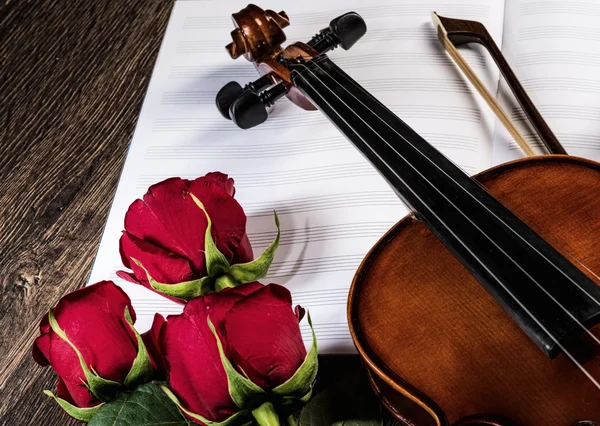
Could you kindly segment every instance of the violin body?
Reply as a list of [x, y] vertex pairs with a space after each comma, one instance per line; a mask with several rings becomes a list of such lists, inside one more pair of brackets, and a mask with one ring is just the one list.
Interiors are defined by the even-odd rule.
[[[228, 50], [233, 59], [242, 55], [253, 62], [263, 77], [242, 87], [236, 82], [227, 83], [217, 94], [216, 105], [221, 114], [244, 130], [259, 125], [268, 118], [267, 108], [284, 95], [301, 107], [319, 109], [377, 170], [414, 213], [400, 221], [372, 248], [357, 272], [349, 294], [348, 321], [354, 342], [369, 371], [372, 385], [383, 403], [399, 421], [408, 426], [486, 425], [491, 426], [599, 426], [600, 413], [600, 277], [593, 271], [600, 271], [600, 163], [564, 155], [534, 157], [505, 164], [471, 178], [334, 63], [326, 54], [338, 46], [348, 50], [367, 30], [364, 20], [353, 11], [340, 16], [307, 42], [296, 42], [284, 48], [282, 28], [289, 24], [288, 15], [250, 5], [232, 16], [235, 24]], [[468, 77], [475, 76], [450, 42], [479, 41], [493, 47], [481, 24], [434, 16], [440, 40]], [[551, 153], [566, 153], [505, 63], [498, 61], [512, 88]], [[506, 126], [510, 121], [480, 82], [476, 86]]]
[[[600, 393], [591, 381], [564, 355], [552, 360], [546, 357], [424, 223], [409, 215], [396, 224], [370, 251], [357, 272], [351, 288], [348, 306], [348, 318], [354, 341], [370, 373], [373, 387], [389, 410], [405, 425], [464, 425], [468, 424], [538, 426], [600, 425]], [[599, 280], [592, 271], [600, 271], [600, 163], [568, 156], [542, 156], [515, 161], [488, 170], [475, 177], [487, 190], [598, 284]], [[600, 350], [590, 345], [578, 345], [577, 357], [594, 377], [600, 376]], [[589, 331], [600, 337], [600, 328], [596, 326]]]

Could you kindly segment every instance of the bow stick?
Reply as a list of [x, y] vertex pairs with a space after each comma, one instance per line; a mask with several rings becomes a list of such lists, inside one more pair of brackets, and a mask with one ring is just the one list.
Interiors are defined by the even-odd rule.
[[526, 155], [531, 156], [535, 154], [531, 146], [521, 134], [503, 109], [470, 67], [456, 47], [461, 44], [476, 42], [484, 46], [490, 54], [525, 113], [549, 153], [554, 154], [568, 154], [562, 146], [525, 91], [484, 25], [478, 22], [448, 18], [440, 16], [433, 12], [432, 19], [437, 31], [439, 40], [451, 57], [487, 103]]

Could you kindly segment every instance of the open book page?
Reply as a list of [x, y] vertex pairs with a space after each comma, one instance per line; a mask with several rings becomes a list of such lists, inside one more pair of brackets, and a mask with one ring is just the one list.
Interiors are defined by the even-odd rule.
[[[535, 0], [507, 0], [502, 51], [524, 87], [559, 140], [569, 154], [593, 159], [600, 160], [600, 78], [598, 74], [600, 67], [600, 58], [597, 54], [600, 50], [600, 2], [593, 0], [566, 1], [562, 0], [543, 1]], [[512, 96], [506, 83], [501, 82], [499, 98], [500, 102], [528, 139], [538, 141], [535, 131], [529, 127], [526, 117]], [[518, 147], [499, 122], [494, 143], [494, 164], [523, 156]]]
[[[236, 197], [247, 212], [249, 236], [257, 256], [275, 238], [274, 209], [279, 213], [282, 230], [281, 245], [265, 282], [277, 282], [291, 289], [295, 303], [310, 309], [322, 353], [354, 352], [346, 321], [346, 299], [353, 275], [370, 247], [407, 211], [381, 177], [319, 111], [303, 111], [287, 100], [278, 103], [269, 119], [259, 127], [244, 132], [220, 116], [214, 105], [215, 94], [227, 81], [236, 80], [243, 85], [258, 78], [253, 66], [243, 58], [232, 61], [224, 49], [232, 27], [230, 15], [247, 5], [247, 1], [192, 1], [180, 1], [175, 5], [134, 136], [90, 280], [114, 279], [131, 295], [141, 330], [149, 327], [155, 310], [165, 314], [180, 313], [181, 307], [146, 289], [119, 280], [114, 272], [122, 268], [117, 247], [129, 203], [143, 195], [149, 185], [172, 176], [192, 178], [220, 170], [236, 179]], [[368, 33], [348, 52], [337, 49], [330, 55], [340, 66], [425, 137], [470, 173], [489, 167], [494, 116], [479, 100], [438, 42], [430, 20], [430, 12], [483, 21], [497, 39], [501, 37], [504, 2], [499, 0], [437, 0], [433, 3], [420, 1], [365, 0], [266, 1], [261, 7], [287, 11], [292, 23], [286, 30], [289, 41], [306, 41], [340, 14], [354, 9], [367, 21]], [[495, 68], [475, 51], [467, 57], [479, 70]], [[490, 86], [497, 82], [498, 73], [488, 75]], [[303, 320], [303, 334], [308, 343], [310, 335]]]

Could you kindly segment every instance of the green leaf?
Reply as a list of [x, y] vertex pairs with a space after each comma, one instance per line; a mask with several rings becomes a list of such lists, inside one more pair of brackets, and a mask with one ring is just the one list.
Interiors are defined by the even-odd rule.
[[89, 422], [92, 418], [102, 407], [106, 403], [102, 403], [96, 406], [87, 408], [80, 408], [75, 406], [71, 404], [67, 401], [54, 395], [50, 390], [44, 390], [43, 392], [54, 399], [64, 411], [72, 417], [80, 421]]
[[212, 290], [211, 287], [211, 281], [210, 277], [204, 277], [200, 279], [172, 284], [167, 284], [161, 283], [153, 279], [147, 270], [140, 261], [132, 257], [131, 260], [146, 272], [147, 279], [153, 289], [165, 295], [178, 298], [187, 301], [207, 293]]
[[160, 388], [157, 383], [148, 383], [138, 387], [132, 392], [124, 392], [120, 394], [110, 403], [106, 403], [89, 422], [89, 426], [183, 426], [189, 426], [196, 425], [191, 421], [187, 420], [181, 413], [177, 407]]
[[249, 412], [248, 410], [242, 410], [234, 414], [225, 420], [221, 422], [217, 422], [211, 421], [200, 415], [192, 412], [182, 407], [179, 401], [169, 388], [165, 386], [161, 386], [162, 390], [173, 403], [182, 411], [189, 416], [201, 422], [207, 426], [229, 426], [234, 424], [238, 425], [239, 424], [244, 425], [252, 423], [248, 422], [241, 423], [243, 420], [243, 418], [248, 416]]
[[318, 369], [318, 348], [317, 341], [309, 311], [307, 313], [307, 317], [312, 333], [312, 346], [305, 359], [301, 365], [291, 378], [282, 384], [276, 387], [272, 391], [272, 393], [279, 396], [295, 396], [299, 398], [304, 396], [309, 393], [317, 375]]
[[214, 277], [225, 272], [229, 269], [230, 265], [226, 258], [218, 249], [212, 237], [211, 231], [212, 227], [212, 222], [203, 204], [195, 195], [190, 193], [193, 200], [204, 213], [207, 220], [207, 227], [205, 233], [205, 246], [206, 268], [209, 276]]
[[260, 387], [248, 379], [237, 372], [225, 355], [222, 344], [213, 324], [209, 318], [207, 318], [208, 325], [216, 340], [221, 360], [224, 368], [227, 375], [229, 391], [233, 401], [240, 408], [246, 408], [250, 406], [253, 401], [265, 396], [266, 392]]
[[130, 370], [124, 381], [125, 386], [132, 388], [139, 384], [147, 382], [151, 379], [152, 373], [152, 364], [146, 347], [141, 336], [135, 328], [134, 328], [132, 319], [128, 307], [125, 307], [125, 316], [137, 338], [138, 352]]
[[79, 358], [80, 364], [86, 379], [84, 383], [89, 389], [95, 397], [103, 401], [107, 401], [111, 399], [117, 391], [123, 387], [120, 383], [100, 377], [93, 369], [88, 367], [81, 353], [73, 343], [68, 338], [65, 332], [60, 327], [51, 309], [48, 314], [49, 322], [51, 329], [73, 349]]
[[315, 396], [302, 410], [299, 421], [300, 426], [378, 426], [384, 425], [381, 405], [372, 391], [363, 369], [358, 366], [356, 369], [347, 368], [339, 369], [337, 376], [329, 379], [330, 383], [326, 388]]
[[268, 246], [260, 257], [250, 262], [246, 263], [232, 265], [228, 273], [230, 275], [239, 283], [246, 283], [256, 281], [266, 276], [269, 268], [272, 262], [280, 241], [280, 223], [276, 212], [274, 212], [275, 223], [277, 228], [277, 235], [274, 241]]

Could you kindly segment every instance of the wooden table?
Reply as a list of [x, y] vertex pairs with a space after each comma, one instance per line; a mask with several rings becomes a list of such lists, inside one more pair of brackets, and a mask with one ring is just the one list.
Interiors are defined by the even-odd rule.
[[0, 7], [0, 274], [0, 425], [76, 425], [41, 390], [55, 388], [56, 378], [50, 368], [40, 368], [31, 358], [31, 347], [38, 331], [39, 320], [62, 295], [84, 284], [89, 274], [125, 157], [173, 2], [164, 0], [75, 1], [61, 0], [4, 0]]
[[[40, 368], [31, 357], [31, 346], [38, 333], [39, 319], [66, 293], [84, 285], [89, 274], [125, 157], [173, 2], [162, 0], [77, 1], [59, 0], [5, 0], [0, 7], [0, 95], [0, 283], [0, 425], [78, 425], [41, 391], [56, 387], [56, 376], [50, 368]], [[356, 359], [349, 362], [325, 362], [345, 370], [359, 366]], [[334, 368], [328, 367], [327, 376], [332, 376]]]

